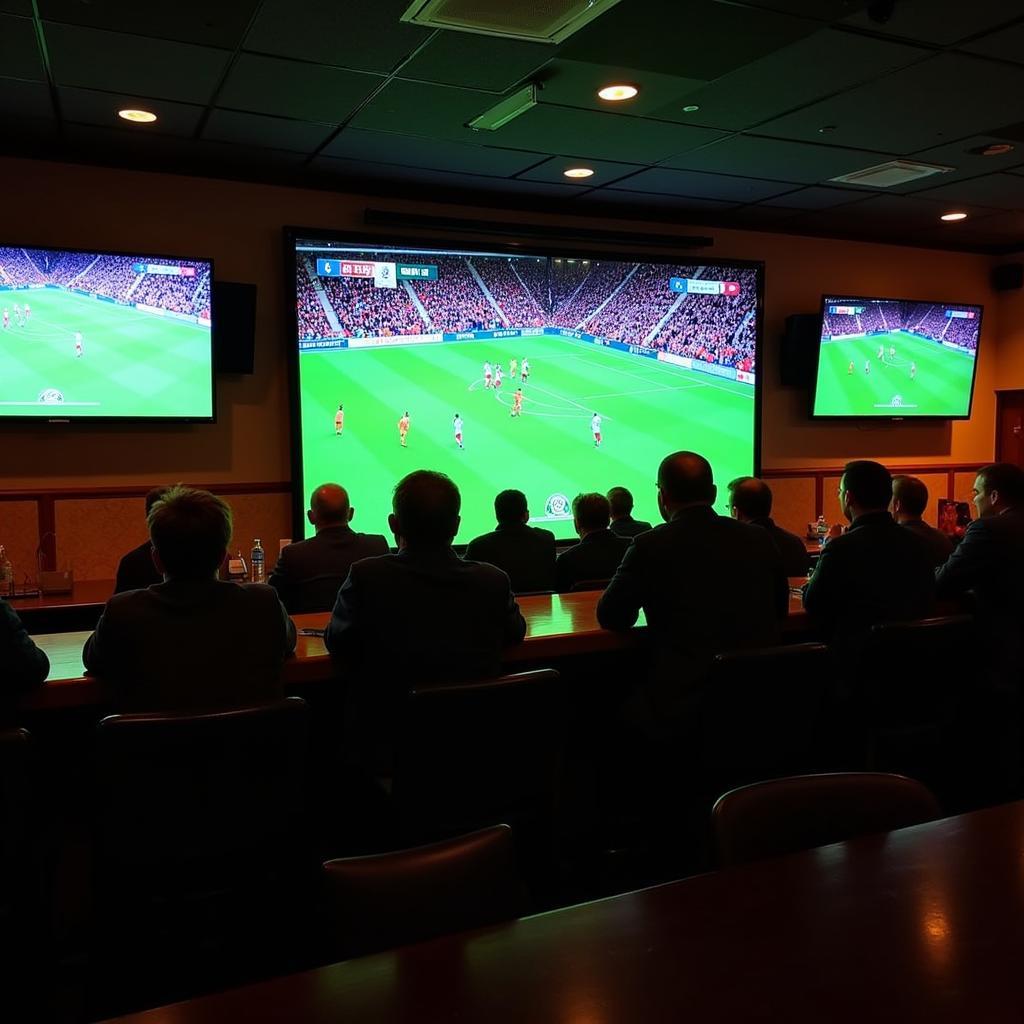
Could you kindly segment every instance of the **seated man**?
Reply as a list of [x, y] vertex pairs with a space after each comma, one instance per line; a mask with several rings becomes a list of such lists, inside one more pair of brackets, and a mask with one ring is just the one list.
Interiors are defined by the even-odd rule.
[[631, 492], [624, 487], [618, 486], [608, 491], [606, 496], [609, 502], [611, 519], [610, 530], [618, 536], [629, 538], [650, 530], [653, 526], [649, 522], [635, 520], [632, 516], [634, 501]]
[[807, 576], [810, 569], [810, 558], [806, 546], [801, 538], [777, 525], [771, 517], [773, 495], [768, 485], [762, 480], [752, 477], [739, 477], [728, 484], [730, 496], [729, 503], [732, 517], [742, 522], [757, 526], [767, 531], [779, 552], [785, 573], [789, 577]]
[[530, 515], [525, 494], [518, 490], [504, 490], [495, 497], [494, 507], [497, 524], [495, 531], [475, 538], [467, 545], [465, 555], [466, 559], [490, 563], [506, 572], [515, 594], [553, 589], [556, 551], [554, 534], [547, 530], [530, 527], [528, 523]]
[[829, 540], [823, 549], [813, 574], [804, 589], [803, 604], [811, 618], [829, 634], [855, 640], [872, 624], [925, 617], [933, 608], [934, 580], [930, 554], [923, 540], [911, 531], [900, 528], [888, 511], [892, 495], [892, 478], [887, 468], [877, 462], [857, 461], [847, 463], [838, 488], [842, 511], [851, 524], [844, 534]]
[[928, 502], [928, 491], [926, 485], [916, 477], [904, 475], [893, 476], [893, 495], [891, 505], [892, 516], [898, 524], [913, 532], [923, 540], [930, 553], [934, 567], [941, 566], [951, 554], [954, 546], [951, 540], [946, 534], [924, 522], [922, 517]]
[[597, 492], [577, 495], [572, 502], [574, 528], [581, 539], [579, 543], [563, 551], [556, 560], [556, 589], [561, 592], [570, 591], [575, 584], [586, 581], [607, 581], [615, 573], [630, 542], [628, 538], [616, 536], [609, 528], [610, 510], [608, 499]]
[[[114, 593], [120, 593], [131, 590], [142, 589], [161, 582], [163, 578], [156, 568], [152, 556], [152, 542], [148, 539], [123, 557], [119, 563], [116, 575]], [[145, 512], [147, 519], [154, 505], [168, 491], [164, 486], [149, 491], [145, 498]]]
[[49, 662], [45, 652], [39, 649], [27, 634], [15, 610], [4, 600], [0, 598], [0, 702], [8, 702], [44, 681], [49, 671]]
[[352, 563], [362, 558], [388, 553], [388, 543], [384, 536], [356, 533], [349, 525], [355, 514], [345, 488], [329, 482], [320, 486], [312, 493], [307, 518], [317, 531], [314, 537], [293, 543], [283, 549], [268, 579], [290, 614], [330, 611]]
[[713, 507], [717, 492], [710, 463], [696, 452], [680, 451], [663, 459], [658, 472], [658, 505], [665, 523], [635, 538], [597, 606], [598, 622], [606, 629], [624, 630], [633, 626], [643, 608], [653, 646], [654, 667], [632, 702], [633, 725], [652, 738], [670, 736], [682, 727], [715, 654], [729, 650], [766, 646], [778, 641], [780, 621], [788, 614], [788, 584], [777, 549], [766, 531], [717, 514]]
[[960, 597], [971, 591], [980, 626], [987, 638], [991, 664], [986, 671], [1004, 672], [1018, 675], [1024, 665], [1024, 639], [1022, 633], [1024, 616], [1024, 470], [1007, 462], [984, 466], [978, 472], [973, 486], [974, 501], [979, 517], [970, 524], [962, 540], [945, 563], [936, 572], [937, 593], [940, 598]]
[[285, 658], [295, 649], [296, 631], [274, 590], [265, 585], [220, 581], [217, 576], [232, 539], [232, 510], [221, 499], [205, 491], [174, 486], [153, 507], [148, 518], [154, 562], [164, 581], [145, 589], [112, 596], [83, 652], [84, 667], [110, 686], [113, 705], [119, 711], [196, 711], [266, 702], [282, 697], [281, 672]]
[[395, 488], [389, 524], [398, 543], [398, 552], [355, 562], [341, 588], [325, 634], [325, 643], [347, 674], [345, 726], [350, 756], [373, 774], [386, 775], [391, 771], [394, 731], [398, 725], [404, 693], [414, 682], [482, 677], [499, 673], [503, 647], [521, 642], [527, 629], [505, 573], [492, 565], [460, 559], [450, 545], [459, 528], [461, 500], [457, 486], [444, 474], [421, 470], [405, 476]]

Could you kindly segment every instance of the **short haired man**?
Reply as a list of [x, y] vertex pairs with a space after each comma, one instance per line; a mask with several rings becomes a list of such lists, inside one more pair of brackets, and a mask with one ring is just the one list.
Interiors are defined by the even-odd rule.
[[[148, 539], [121, 558], [117, 569], [114, 592], [119, 593], [131, 590], [141, 589], [162, 582], [163, 577], [156, 569], [152, 556], [152, 542]], [[157, 487], [149, 491], [145, 497], [145, 514], [147, 519], [155, 503], [161, 499], [167, 491], [168, 487]]]
[[230, 508], [223, 500], [205, 491], [175, 486], [152, 506], [148, 519], [154, 562], [164, 581], [148, 588], [112, 596], [83, 652], [84, 667], [110, 686], [114, 707], [120, 711], [196, 711], [254, 704], [280, 698], [282, 694], [281, 670], [296, 641], [295, 629], [275, 591], [267, 585], [220, 581], [217, 575], [231, 542], [233, 521]]
[[609, 503], [611, 520], [610, 528], [613, 533], [621, 537], [631, 538], [652, 528], [651, 523], [634, 519], [632, 515], [634, 504], [633, 494], [626, 488], [619, 485], [610, 489], [606, 496]]
[[847, 463], [840, 481], [839, 498], [844, 515], [851, 524], [843, 534], [828, 541], [822, 551], [814, 571], [804, 589], [803, 604], [811, 618], [834, 637], [855, 640], [872, 624], [896, 620], [911, 620], [929, 615], [933, 605], [934, 581], [930, 554], [923, 540], [914, 533], [899, 527], [888, 510], [892, 497], [892, 477], [886, 467], [874, 461], [860, 460]]
[[4, 600], [0, 598], [0, 706], [13, 701], [30, 689], [42, 683], [49, 672], [49, 662], [46, 653], [39, 649], [28, 635], [14, 609]]
[[777, 525], [771, 517], [773, 497], [769, 484], [760, 479], [748, 476], [735, 479], [728, 484], [730, 514], [738, 521], [754, 525], [766, 530], [779, 552], [787, 577], [807, 576], [810, 568], [810, 557], [802, 538]]
[[355, 514], [346, 489], [335, 483], [325, 483], [316, 488], [311, 495], [307, 519], [315, 530], [315, 536], [286, 546], [281, 552], [268, 580], [290, 614], [329, 611], [352, 563], [360, 559], [388, 553], [388, 543], [384, 536], [358, 533], [349, 526]]
[[979, 469], [973, 487], [973, 500], [979, 516], [968, 527], [963, 538], [950, 557], [935, 573], [939, 598], [955, 598], [972, 592], [979, 623], [988, 638], [993, 671], [1014, 674], [1024, 668], [1024, 639], [1021, 634], [1024, 616], [1024, 469], [1008, 463], [994, 463]]
[[922, 539], [931, 554], [932, 562], [935, 567], [942, 565], [953, 551], [953, 543], [946, 534], [924, 522], [923, 516], [928, 503], [928, 490], [924, 482], [915, 477], [906, 475], [897, 475], [893, 477], [891, 510], [893, 517], [898, 524], [913, 532]]
[[557, 558], [555, 567], [556, 589], [562, 592], [571, 590], [576, 584], [588, 581], [600, 581], [602, 586], [616, 571], [629, 544], [629, 538], [619, 537], [609, 529], [610, 509], [608, 498], [598, 493], [577, 494], [572, 503], [574, 529], [580, 538], [579, 543], [563, 551]]
[[632, 704], [635, 725], [654, 737], [671, 735], [681, 730], [715, 654], [736, 648], [766, 646], [778, 641], [780, 622], [788, 612], [788, 584], [777, 549], [766, 531], [717, 514], [713, 506], [718, 493], [709, 462], [697, 453], [682, 450], [663, 459], [658, 471], [658, 506], [665, 523], [634, 538], [613, 579], [597, 604], [597, 617], [603, 628], [621, 630], [632, 628], [643, 608], [654, 649], [654, 668]]
[[497, 525], [494, 531], [475, 538], [467, 545], [465, 557], [470, 560], [489, 563], [507, 572], [515, 594], [554, 589], [556, 547], [554, 535], [551, 531], [528, 526], [530, 514], [526, 497], [522, 491], [510, 489], [501, 491], [494, 500], [494, 508]]
[[455, 484], [443, 474], [419, 469], [403, 478], [395, 488], [389, 521], [399, 552], [356, 561], [340, 590], [325, 634], [325, 644], [346, 670], [346, 730], [349, 755], [371, 773], [388, 776], [392, 766], [394, 734], [407, 688], [418, 681], [461, 679], [491, 675], [499, 672], [503, 647], [523, 640], [527, 628], [511, 590], [508, 576], [495, 566], [459, 558], [451, 546], [460, 524], [461, 497]]

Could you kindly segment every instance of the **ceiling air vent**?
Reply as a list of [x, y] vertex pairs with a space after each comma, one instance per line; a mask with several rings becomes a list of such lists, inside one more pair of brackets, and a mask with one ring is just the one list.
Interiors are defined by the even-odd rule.
[[927, 164], [904, 160], [894, 160], [829, 179], [834, 182], [883, 188], [895, 186], [935, 174], [947, 173], [956, 169], [949, 166]]
[[530, 3], [510, 3], [506, 0], [414, 0], [400, 19], [431, 28], [460, 31], [532, 42], [560, 43], [596, 17], [617, 4], [620, 0], [536, 0]]

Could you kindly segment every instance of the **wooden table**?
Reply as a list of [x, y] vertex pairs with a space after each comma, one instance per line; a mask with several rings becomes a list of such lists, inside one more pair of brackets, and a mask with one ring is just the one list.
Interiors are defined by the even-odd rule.
[[1018, 803], [776, 860], [720, 872], [308, 972], [119, 1019], [122, 1024], [315, 1024], [467, 1021], [491, 1024], [650, 1024], [765, 1021], [812, 1024], [878, 1021], [1019, 1024], [1024, 1014], [1024, 804]]
[[10, 603], [30, 633], [50, 633], [93, 628], [106, 602], [114, 591], [114, 580], [85, 580], [74, 583], [70, 593], [11, 598]]
[[[503, 661], [510, 667], [568, 657], [579, 654], [624, 650], [644, 644], [646, 629], [642, 612], [637, 628], [627, 632], [612, 632], [602, 629], [597, 622], [596, 607], [600, 591], [555, 595], [537, 595], [519, 598], [519, 603], [527, 623], [527, 634], [523, 643], [506, 649]], [[88, 631], [35, 636], [35, 642], [50, 656], [51, 668], [48, 683], [22, 700], [22, 707], [29, 710], [81, 707], [104, 702], [101, 683], [93, 677], [83, 677], [82, 648], [89, 635]], [[329, 678], [332, 673], [331, 660], [321, 637], [299, 635], [295, 655], [285, 665], [286, 685], [309, 683]], [[799, 596], [792, 592], [790, 600], [790, 616], [786, 623], [786, 632], [796, 635], [808, 628]], [[322, 630], [330, 617], [326, 612], [294, 616], [296, 628]], [[794, 578], [790, 584], [803, 582]]]

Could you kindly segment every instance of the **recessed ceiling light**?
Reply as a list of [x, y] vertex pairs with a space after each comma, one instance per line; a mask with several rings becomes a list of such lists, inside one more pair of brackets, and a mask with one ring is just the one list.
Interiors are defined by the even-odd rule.
[[598, 95], [602, 99], [608, 101], [621, 101], [631, 99], [637, 95], [639, 90], [636, 86], [625, 84], [611, 84], [599, 90]]
[[1013, 151], [1014, 145], [1003, 143], [998, 143], [985, 146], [981, 151], [981, 155], [988, 157], [1002, 155]]
[[821, 127], [817, 130], [819, 134], [830, 134], [835, 132], [837, 126], [833, 125], [826, 125]]
[[965, 212], [950, 212], [945, 214], [941, 215], [940, 219], [947, 222], [967, 220], [968, 214]]
[[567, 177], [580, 179], [583, 178], [587, 178], [591, 176], [595, 173], [593, 169], [585, 167], [575, 167], [564, 170], [563, 174]]
[[127, 121], [135, 123], [151, 123], [157, 121], [157, 116], [148, 110], [127, 108], [118, 111], [118, 116]]
[[685, 106], [682, 108], [683, 112], [691, 113], [694, 112], [699, 111], [700, 108], [699, 105], [694, 104], [690, 104]]

